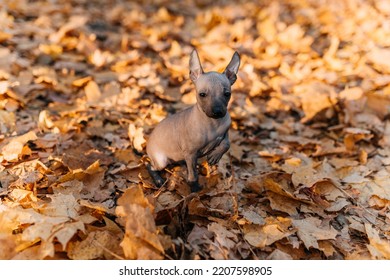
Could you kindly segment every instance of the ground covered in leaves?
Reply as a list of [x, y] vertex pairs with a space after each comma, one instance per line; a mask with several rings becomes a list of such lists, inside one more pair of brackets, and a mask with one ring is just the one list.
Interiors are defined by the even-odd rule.
[[[0, 259], [7, 259], [369, 259], [390, 259], [390, 85], [390, 2], [386, 0], [215, 1], [208, 0], [186, 1], [78, 1], [2, 0], [0, 8]], [[190, 194], [185, 179], [186, 168], [176, 167], [166, 171], [167, 184], [161, 189], [154, 188], [143, 164], [146, 141], [153, 127], [166, 116], [184, 108], [195, 101], [193, 86], [188, 77], [188, 59], [193, 46], [198, 49], [205, 70], [223, 70], [235, 49], [241, 54], [242, 64], [233, 91], [230, 111], [233, 122], [230, 130], [231, 148], [216, 167], [200, 166], [203, 189], [199, 194]]]

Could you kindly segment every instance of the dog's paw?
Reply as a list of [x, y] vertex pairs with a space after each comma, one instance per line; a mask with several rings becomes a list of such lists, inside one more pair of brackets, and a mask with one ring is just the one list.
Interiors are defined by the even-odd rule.
[[154, 184], [155, 182], [156, 187], [160, 188], [165, 184], [165, 180], [160, 176], [157, 178], [153, 178]]
[[165, 181], [161, 176], [159, 171], [152, 170], [151, 166], [149, 165], [147, 165], [147, 169], [154, 183], [158, 188], [162, 187], [165, 183]]
[[215, 153], [214, 155], [213, 153], [208, 156], [207, 157], [207, 161], [209, 164], [210, 165], [214, 165], [218, 163], [221, 158], [223, 154]]

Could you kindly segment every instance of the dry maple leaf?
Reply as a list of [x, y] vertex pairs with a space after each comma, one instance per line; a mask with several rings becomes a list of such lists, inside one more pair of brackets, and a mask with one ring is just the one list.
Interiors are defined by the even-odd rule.
[[291, 225], [291, 219], [279, 217], [275, 218], [271, 217], [267, 217], [264, 225], [245, 225], [243, 228], [244, 233], [244, 237], [253, 247], [263, 248], [270, 245], [279, 240], [289, 236], [295, 232], [289, 229]]
[[158, 233], [152, 212], [153, 207], [144, 196], [142, 189], [135, 185], [133, 185], [124, 193], [118, 201], [118, 206], [116, 209], [116, 213], [121, 219], [122, 223], [125, 227], [125, 236], [121, 244], [125, 257], [129, 259], [162, 259], [162, 255], [164, 250], [158, 236]]
[[232, 254], [232, 250], [235, 246], [238, 240], [236, 234], [218, 223], [215, 222], [208, 225], [207, 229], [214, 234], [214, 241], [210, 247], [211, 250], [210, 255], [215, 259], [231, 259], [235, 257]]
[[390, 259], [390, 244], [389, 240], [385, 240], [380, 238], [377, 230], [373, 228], [371, 224], [366, 223], [365, 226], [365, 230], [369, 240], [370, 245], [369, 243], [367, 246], [373, 258], [378, 259]]
[[119, 245], [120, 241], [119, 237], [108, 231], [99, 231], [93, 231], [88, 234], [87, 238], [80, 242], [77, 242], [71, 245], [68, 251], [68, 255], [71, 259], [80, 260], [107, 259], [111, 259], [114, 257], [120, 257], [121, 249]]
[[37, 139], [35, 132], [31, 131], [23, 135], [12, 138], [6, 145], [2, 146], [0, 151], [3, 157], [6, 161], [13, 162], [18, 161], [19, 157], [23, 155], [24, 154], [30, 154], [31, 150], [26, 146], [27, 141], [32, 141]]
[[312, 247], [318, 249], [319, 249], [318, 240], [328, 240], [335, 239], [338, 233], [335, 229], [330, 226], [325, 224], [321, 225], [322, 221], [320, 219], [313, 217], [309, 217], [302, 220], [293, 220], [292, 225], [297, 229], [297, 233], [298, 237], [302, 240], [306, 248], [309, 249]]

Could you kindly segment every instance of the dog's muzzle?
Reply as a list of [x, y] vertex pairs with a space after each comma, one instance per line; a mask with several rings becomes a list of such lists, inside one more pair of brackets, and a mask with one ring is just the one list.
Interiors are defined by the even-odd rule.
[[225, 109], [222, 107], [214, 107], [212, 110], [210, 118], [211, 117], [215, 119], [223, 118], [226, 114], [226, 109]]

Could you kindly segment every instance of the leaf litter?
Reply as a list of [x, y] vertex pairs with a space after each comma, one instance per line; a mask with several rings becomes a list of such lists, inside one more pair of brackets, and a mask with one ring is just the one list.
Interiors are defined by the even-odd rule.
[[[194, 1], [148, 2], [98, 1], [92, 10], [88, 1], [6, 1], [0, 4], [0, 245], [0, 259], [390, 259], [390, 227], [390, 148], [390, 65], [389, 2], [384, 0], [358, 1], [352, 7], [348, 1], [285, 1]], [[232, 117], [231, 148], [216, 167], [199, 165], [204, 190], [192, 195], [184, 179], [186, 170], [180, 166], [165, 170], [167, 182], [160, 190], [155, 188], [144, 166], [144, 148], [153, 127], [166, 116], [182, 109], [195, 101], [194, 90], [188, 78], [188, 56], [194, 46], [204, 59], [204, 69], [221, 71], [234, 49], [241, 53], [242, 61], [229, 110]]]

